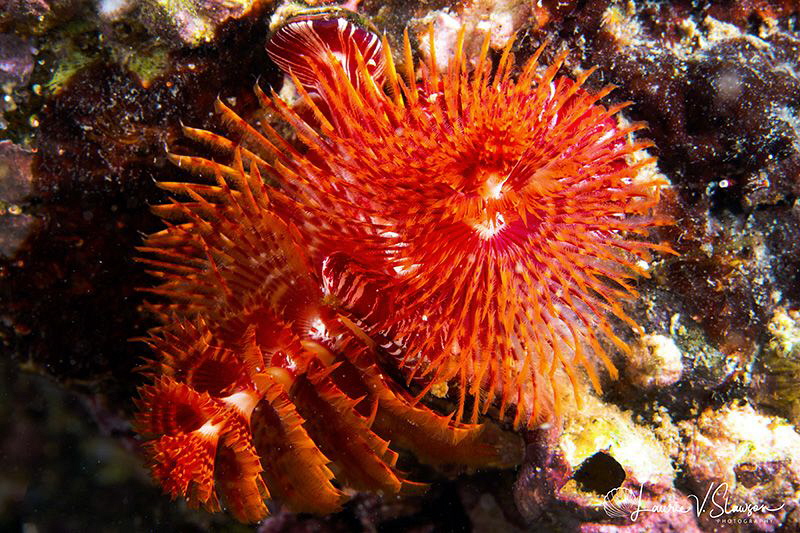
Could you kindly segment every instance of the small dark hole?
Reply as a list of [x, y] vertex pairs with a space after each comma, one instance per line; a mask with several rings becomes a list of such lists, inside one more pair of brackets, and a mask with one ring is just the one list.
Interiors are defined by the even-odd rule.
[[621, 486], [626, 477], [625, 472], [621, 465], [611, 456], [604, 452], [597, 452], [582, 463], [573, 476], [573, 479], [578, 483], [581, 490], [593, 492], [599, 495], [603, 496], [612, 490]]

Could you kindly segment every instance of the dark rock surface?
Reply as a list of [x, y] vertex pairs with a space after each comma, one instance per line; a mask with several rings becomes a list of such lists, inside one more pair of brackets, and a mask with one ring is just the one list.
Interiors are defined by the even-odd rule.
[[[186, 177], [166, 161], [165, 147], [192, 150], [180, 133], [180, 124], [218, 129], [211, 111], [218, 94], [245, 115], [254, 108], [252, 85], [277, 86], [279, 77], [263, 49], [270, 7], [265, 3], [251, 12], [233, 10], [215, 20], [209, 43], [179, 38], [165, 40], [137, 14], [98, 17], [95, 4], [65, 1], [10, 1], [0, 17], [0, 90], [0, 161], [0, 414], [4, 437], [0, 445], [0, 530], [14, 530], [31, 523], [41, 531], [81, 531], [103, 523], [106, 530], [204, 530], [232, 526], [224, 516], [189, 511], [158, 494], [135, 459], [133, 434], [127, 422], [139, 376], [134, 372], [146, 350], [127, 339], [141, 335], [151, 323], [139, 310], [149, 278], [133, 258], [143, 235], [160, 227], [148, 207], [166, 199], [153, 182]], [[551, 58], [561, 45], [571, 49], [567, 73], [598, 64], [590, 85], [617, 84], [609, 103], [631, 99], [626, 117], [647, 122], [661, 170], [674, 186], [665, 205], [678, 223], [660, 236], [682, 255], [653, 262], [653, 280], [640, 283], [643, 295], [634, 312], [646, 330], [671, 334], [684, 355], [686, 369], [676, 387], [633, 398], [622, 384], [612, 385], [606, 399], [642, 415], [666, 408], [675, 420], [692, 421], [702, 409], [745, 398], [775, 308], [800, 308], [800, 23], [795, 2], [743, 0], [702, 3], [683, 1], [606, 6], [595, 2], [543, 2], [533, 9], [516, 48], [522, 58], [547, 36], [557, 45], [545, 53]], [[569, 501], [549, 506], [542, 495], [527, 516], [511, 502], [515, 472], [441, 480], [425, 495], [394, 503], [367, 496], [356, 498], [340, 515], [317, 519], [278, 512], [261, 526], [261, 531], [466, 530], [475, 527], [575, 530], [583, 520], [586, 531], [605, 531], [601, 516]], [[397, 39], [408, 20], [448, 6], [450, 2], [362, 2], [362, 11]], [[551, 455], [531, 456], [521, 472], [526, 479], [570, 477]], [[473, 9], [468, 1], [453, 11]], [[509, 3], [490, 2], [498, 10]]]

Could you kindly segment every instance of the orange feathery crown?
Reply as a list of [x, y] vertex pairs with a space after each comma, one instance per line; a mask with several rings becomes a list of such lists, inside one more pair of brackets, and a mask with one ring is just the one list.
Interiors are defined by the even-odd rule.
[[[287, 140], [264, 120], [256, 128], [218, 100], [217, 109], [240, 139], [238, 143], [204, 130], [185, 128], [186, 135], [231, 155], [229, 165], [194, 156], [170, 155], [175, 164], [212, 179], [212, 183], [160, 183], [164, 189], [190, 197], [155, 209], [173, 224], [146, 239], [144, 261], [163, 283], [151, 291], [167, 299], [151, 307], [164, 321], [147, 340], [157, 355], [148, 365], [154, 383], [142, 387], [136, 423], [146, 442], [154, 476], [168, 493], [215, 510], [223, 502], [239, 520], [254, 521], [267, 514], [263, 499], [273, 495], [296, 511], [331, 512], [347, 498], [341, 486], [394, 493], [411, 484], [396, 467], [397, 449], [409, 450], [422, 462], [506, 467], [520, 460], [519, 438], [477, 418], [495, 405], [499, 419], [513, 408], [513, 426], [538, 424], [558, 409], [560, 370], [577, 386], [576, 367], [583, 367], [598, 390], [600, 381], [589, 357], [598, 356], [612, 375], [617, 373], [600, 344], [603, 337], [627, 351], [606, 317], [614, 316], [637, 328], [619, 302], [636, 294], [630, 282], [644, 272], [636, 263], [661, 247], [638, 238], [666, 220], [652, 214], [661, 182], [638, 175], [653, 159], [633, 157], [648, 144], [628, 140], [641, 125], [620, 126], [614, 116], [624, 105], [607, 109], [597, 103], [611, 88], [592, 94], [580, 88], [591, 70], [574, 81], [557, 75], [565, 54], [544, 70], [538, 68], [539, 49], [517, 75], [510, 42], [494, 69], [488, 58], [488, 36], [473, 68], [464, 59], [462, 31], [447, 70], [438, 70], [431, 31], [431, 58], [418, 81], [407, 33], [404, 42], [405, 76], [398, 75], [387, 41], [345, 19], [318, 16], [293, 18], [274, 34], [267, 51], [295, 82], [305, 113], [255, 88], [261, 104], [291, 125], [297, 140]], [[417, 401], [429, 391], [457, 390], [454, 415], [443, 417]], [[262, 174], [278, 185], [268, 188]]]

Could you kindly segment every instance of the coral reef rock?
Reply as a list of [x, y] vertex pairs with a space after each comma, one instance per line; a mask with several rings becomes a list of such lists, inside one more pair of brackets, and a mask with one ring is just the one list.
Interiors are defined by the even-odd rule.
[[656, 388], [671, 385], [680, 380], [683, 370], [682, 354], [680, 350], [671, 338], [661, 334], [648, 334], [642, 336], [636, 345], [626, 367], [626, 372], [633, 384], [641, 388]]
[[12, 258], [34, 228], [37, 220], [31, 215], [24, 213], [20, 204], [26, 200], [31, 191], [31, 173], [32, 153], [8, 141], [0, 141], [0, 258]]
[[760, 414], [748, 403], [731, 403], [718, 410], [708, 409], [694, 422], [687, 421], [678, 423], [685, 438], [683, 466], [695, 495], [699, 498], [699, 505], [708, 496], [705, 507], [698, 510], [701, 521], [708, 529], [746, 524], [753, 531], [776, 531], [788, 516], [797, 513], [800, 490], [800, 434], [784, 420]]

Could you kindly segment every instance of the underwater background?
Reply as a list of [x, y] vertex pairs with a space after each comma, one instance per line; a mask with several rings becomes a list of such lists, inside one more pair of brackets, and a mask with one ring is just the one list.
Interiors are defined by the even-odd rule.
[[[645, 334], [620, 333], [633, 348], [631, 355], [613, 354], [620, 378], [603, 382], [603, 395], [588, 394], [581, 409], [566, 412], [560, 427], [523, 431], [527, 451], [519, 467], [503, 470], [421, 469], [431, 484], [427, 491], [394, 498], [359, 492], [337, 513], [322, 517], [293, 514], [270, 502], [271, 516], [258, 525], [242, 525], [226, 514], [189, 509], [182, 500], [171, 501], [151, 479], [130, 421], [148, 347], [130, 339], [143, 336], [156, 321], [142, 309], [144, 288], [154, 284], [135, 258], [145, 236], [163, 227], [149, 208], [168, 199], [155, 181], [186, 181], [186, 172], [169, 163], [166, 151], [191, 151], [197, 146], [183, 136], [180, 125], [216, 129], [220, 122], [213, 112], [217, 96], [244, 114], [257, 107], [253, 86], [285, 88], [288, 83], [263, 46], [284, 13], [331, 6], [325, 2], [118, 0], [19, 0], [0, 4], [0, 478], [0, 531], [640, 531], [800, 531], [800, 145], [800, 10], [795, 2], [774, 0], [609, 2], [491, 0], [355, 1], [346, 4], [396, 44], [407, 27], [417, 56], [426, 57], [425, 33], [433, 25], [439, 57], [455, 46], [458, 28], [465, 27], [467, 48], [478, 49], [487, 31], [495, 55], [516, 34], [515, 54], [525, 59], [549, 38], [542, 62], [547, 66], [562, 50], [570, 51], [560, 72], [574, 79], [591, 66], [599, 67], [585, 85], [594, 92], [611, 83], [618, 88], [602, 101], [609, 106], [631, 100], [623, 115], [629, 122], [645, 121], [659, 173], [669, 184], [662, 193], [663, 210], [676, 224], [658, 230], [658, 239], [680, 254], [655, 257], [626, 308]], [[636, 502], [658, 509], [631, 518]], [[725, 505], [698, 508], [707, 494]]]

